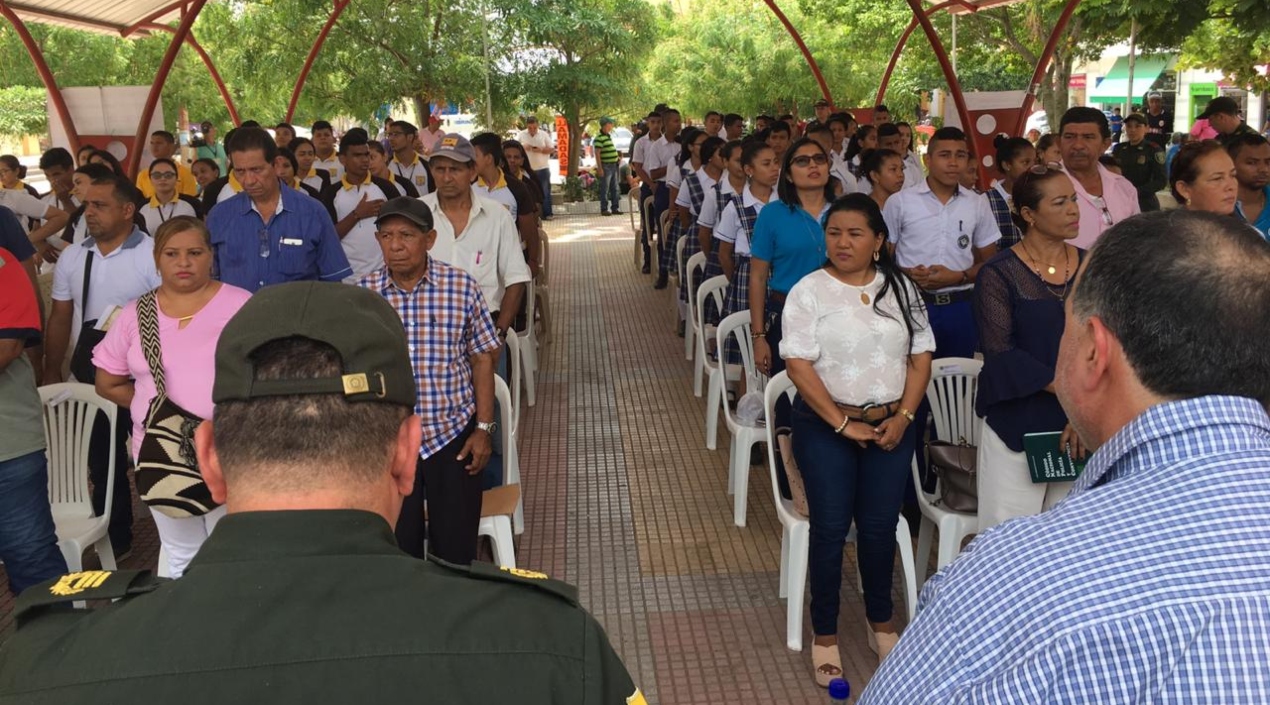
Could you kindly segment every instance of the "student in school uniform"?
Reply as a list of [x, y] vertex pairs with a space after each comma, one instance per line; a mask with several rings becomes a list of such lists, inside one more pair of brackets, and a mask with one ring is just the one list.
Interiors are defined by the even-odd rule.
[[402, 194], [393, 184], [370, 174], [369, 134], [359, 127], [346, 132], [340, 142], [339, 153], [344, 171], [340, 181], [330, 186], [321, 194], [320, 199], [330, 213], [343, 249], [353, 273], [344, 280], [350, 284], [383, 267], [383, 254], [375, 234], [375, 220], [383, 203]]
[[145, 221], [147, 233], [154, 235], [163, 223], [177, 216], [188, 216], [201, 219], [203, 215], [201, 202], [193, 196], [177, 192], [178, 172], [176, 162], [168, 158], [155, 158], [146, 171], [149, 183], [152, 184], [153, 194], [138, 210]]

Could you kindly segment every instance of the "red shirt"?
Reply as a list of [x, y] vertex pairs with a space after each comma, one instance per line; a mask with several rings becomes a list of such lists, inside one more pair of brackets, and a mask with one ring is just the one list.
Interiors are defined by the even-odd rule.
[[25, 339], [27, 347], [39, 345], [41, 337], [41, 320], [35, 291], [28, 274], [16, 256], [6, 249], [0, 247], [0, 338], [13, 339]]

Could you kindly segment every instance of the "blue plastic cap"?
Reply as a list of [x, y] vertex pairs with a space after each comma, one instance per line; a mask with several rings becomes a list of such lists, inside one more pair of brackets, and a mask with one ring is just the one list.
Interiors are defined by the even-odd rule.
[[840, 678], [836, 678], [830, 681], [828, 688], [828, 692], [831, 698], [837, 700], [846, 700], [850, 695], [850, 688], [849, 683], [844, 679]]

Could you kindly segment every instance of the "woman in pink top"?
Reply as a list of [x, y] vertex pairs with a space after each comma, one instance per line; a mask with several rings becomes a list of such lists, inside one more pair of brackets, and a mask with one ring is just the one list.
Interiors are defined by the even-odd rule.
[[[211, 237], [202, 222], [193, 217], [181, 216], [167, 220], [156, 232], [154, 250], [162, 285], [156, 290], [160, 344], [167, 394], [174, 404], [203, 419], [211, 418], [213, 411], [212, 393], [215, 348], [224, 325], [250, 297], [250, 292], [212, 279]], [[94, 351], [94, 363], [98, 369], [95, 387], [101, 396], [121, 406], [129, 406], [133, 417], [132, 448], [134, 460], [140, 448], [148, 409], [156, 393], [155, 381], [148, 366], [139, 331], [137, 300], [126, 306]], [[223, 505], [206, 514], [187, 518], [174, 518], [152, 509], [160, 540], [168, 556], [168, 575], [178, 578], [225, 511]]]

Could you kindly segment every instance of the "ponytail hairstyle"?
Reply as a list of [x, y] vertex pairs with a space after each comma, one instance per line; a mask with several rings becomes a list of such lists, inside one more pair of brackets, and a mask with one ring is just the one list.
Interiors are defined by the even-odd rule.
[[766, 142], [766, 140], [755, 137], [743, 142], [741, 146], [742, 151], [741, 160], [743, 166], [751, 166], [759, 154], [763, 151], [772, 149]]
[[716, 153], [721, 151], [726, 145], [725, 139], [715, 136], [709, 136], [702, 144], [700, 148], [700, 158], [703, 165], [710, 161]]
[[1042, 185], [1051, 180], [1059, 178], [1068, 178], [1062, 170], [1044, 165], [1036, 165], [1017, 179], [1014, 184], [1011, 196], [1011, 216], [1014, 223], [1019, 229], [1021, 233], [1026, 233], [1028, 229], [1028, 224], [1021, 214], [1023, 207], [1034, 211], [1038, 209], [1043, 198]]
[[1003, 134], [998, 134], [993, 141], [993, 145], [996, 150], [996, 167], [1000, 173], [1006, 174], [1006, 163], [1014, 161], [1024, 149], [1037, 149], [1027, 139], [1020, 137], [1009, 137]]
[[735, 150], [742, 148], [744, 143], [743, 140], [738, 139], [736, 140], [730, 140], [726, 142], [719, 147], [720, 156], [726, 161], [730, 161]]
[[855, 134], [850, 139], [844, 159], [849, 162], [863, 151], [862, 141], [878, 129], [872, 125], [860, 125]]
[[[880, 307], [889, 292], [893, 290], [906, 331], [911, 339], [918, 327], [913, 315], [913, 308], [919, 304], [913, 296], [916, 289], [909, 278], [899, 267], [886, 244], [889, 240], [889, 233], [880, 208], [871, 196], [861, 193], [852, 193], [839, 198], [830, 207], [825, 216], [824, 225], [826, 232], [830, 220], [836, 212], [854, 212], [864, 215], [869, 228], [883, 237], [883, 243], [878, 252], [879, 257], [875, 265], [884, 278], [883, 285], [874, 298], [873, 309], [878, 315], [896, 320], [895, 316]], [[824, 267], [832, 267], [831, 261], [826, 260]]]
[[886, 149], [874, 149], [863, 152], [861, 156], [861, 165], [860, 169], [861, 175], [865, 178], [872, 184], [874, 183], [870, 175], [875, 171], [880, 172], [888, 159], [898, 159], [903, 161], [903, 156], [895, 151]]
[[691, 145], [696, 138], [705, 132], [697, 127], [690, 127], [684, 129], [679, 136], [679, 140], [681, 147], [680, 152], [676, 159], [676, 164], [682, 166], [685, 164], [690, 164], [691, 152]]
[[0, 163], [11, 170], [15, 172], [19, 180], [25, 179], [27, 175], [27, 167], [21, 164], [15, 156], [7, 154], [0, 156]]

